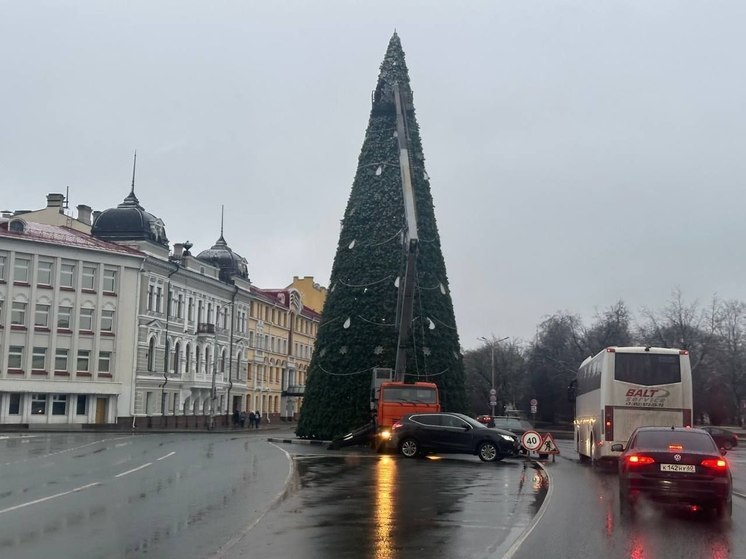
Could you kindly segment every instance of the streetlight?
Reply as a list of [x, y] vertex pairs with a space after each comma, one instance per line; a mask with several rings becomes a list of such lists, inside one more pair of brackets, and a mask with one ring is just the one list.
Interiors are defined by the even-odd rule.
[[496, 398], [495, 379], [495, 347], [497, 343], [509, 339], [509, 337], [505, 337], [500, 339], [496, 339], [493, 333], [491, 340], [483, 336], [478, 338], [480, 340], [491, 346], [491, 381], [490, 398], [491, 416], [495, 415]]

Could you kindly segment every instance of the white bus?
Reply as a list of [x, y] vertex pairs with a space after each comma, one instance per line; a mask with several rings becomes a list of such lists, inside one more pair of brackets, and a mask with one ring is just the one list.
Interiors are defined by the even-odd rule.
[[634, 429], [641, 426], [692, 426], [692, 381], [688, 350], [647, 347], [608, 347], [581, 364], [571, 392], [575, 399], [575, 430], [576, 448], [581, 460], [596, 460], [616, 458], [621, 453], [611, 451], [611, 445], [615, 443], [625, 444]]

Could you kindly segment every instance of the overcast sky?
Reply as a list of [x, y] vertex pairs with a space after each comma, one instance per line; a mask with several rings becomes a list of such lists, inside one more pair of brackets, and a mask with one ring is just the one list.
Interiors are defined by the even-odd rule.
[[194, 254], [211, 246], [219, 236], [221, 204], [225, 204], [225, 238], [234, 251], [247, 258], [253, 284], [266, 288], [284, 287], [296, 276], [311, 276], [326, 286], [369, 115], [371, 95], [390, 36], [396, 28], [405, 51], [462, 347], [477, 348], [480, 335], [531, 339], [539, 322], [559, 309], [578, 313], [589, 325], [595, 313], [622, 299], [636, 315], [642, 306], [661, 309], [679, 287], [687, 300], [705, 302], [713, 296], [746, 300], [746, 32], [746, 1], [666, 1], [374, 1], [68, 1], [0, 0], [0, 209], [37, 209], [44, 206], [46, 193], [70, 191], [70, 207], [85, 203], [99, 211], [119, 204], [130, 190], [133, 150], [138, 152], [136, 193], [145, 209], [164, 220], [170, 242], [192, 241]]

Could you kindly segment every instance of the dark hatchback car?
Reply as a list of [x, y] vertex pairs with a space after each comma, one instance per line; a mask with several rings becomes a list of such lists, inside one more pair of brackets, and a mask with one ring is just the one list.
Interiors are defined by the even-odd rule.
[[729, 450], [738, 445], [738, 436], [733, 432], [723, 428], [712, 426], [704, 426], [700, 428], [709, 433], [715, 441], [718, 447]]
[[518, 437], [511, 432], [498, 429], [488, 428], [466, 415], [457, 413], [421, 413], [406, 415], [393, 424], [391, 444], [403, 455], [410, 458], [432, 453], [470, 454], [478, 456], [484, 462], [498, 461], [518, 453], [519, 445]]
[[620, 509], [623, 516], [634, 512], [635, 505], [642, 499], [670, 505], [710, 508], [720, 517], [730, 517], [732, 510], [732, 479], [729, 465], [709, 434], [705, 430], [688, 428], [642, 427], [634, 431], [624, 449], [622, 444], [612, 444], [612, 450], [623, 451], [619, 458], [619, 487]]

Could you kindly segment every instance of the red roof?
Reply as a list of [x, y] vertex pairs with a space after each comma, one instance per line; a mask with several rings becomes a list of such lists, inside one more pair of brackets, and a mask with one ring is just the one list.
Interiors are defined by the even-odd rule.
[[23, 220], [23, 231], [15, 231], [9, 230], [9, 221], [0, 223], [0, 237], [4, 237], [49, 244], [57, 246], [63, 246], [123, 254], [127, 255], [145, 257], [144, 253], [132, 248], [97, 239], [89, 234], [66, 227], [43, 224]]

